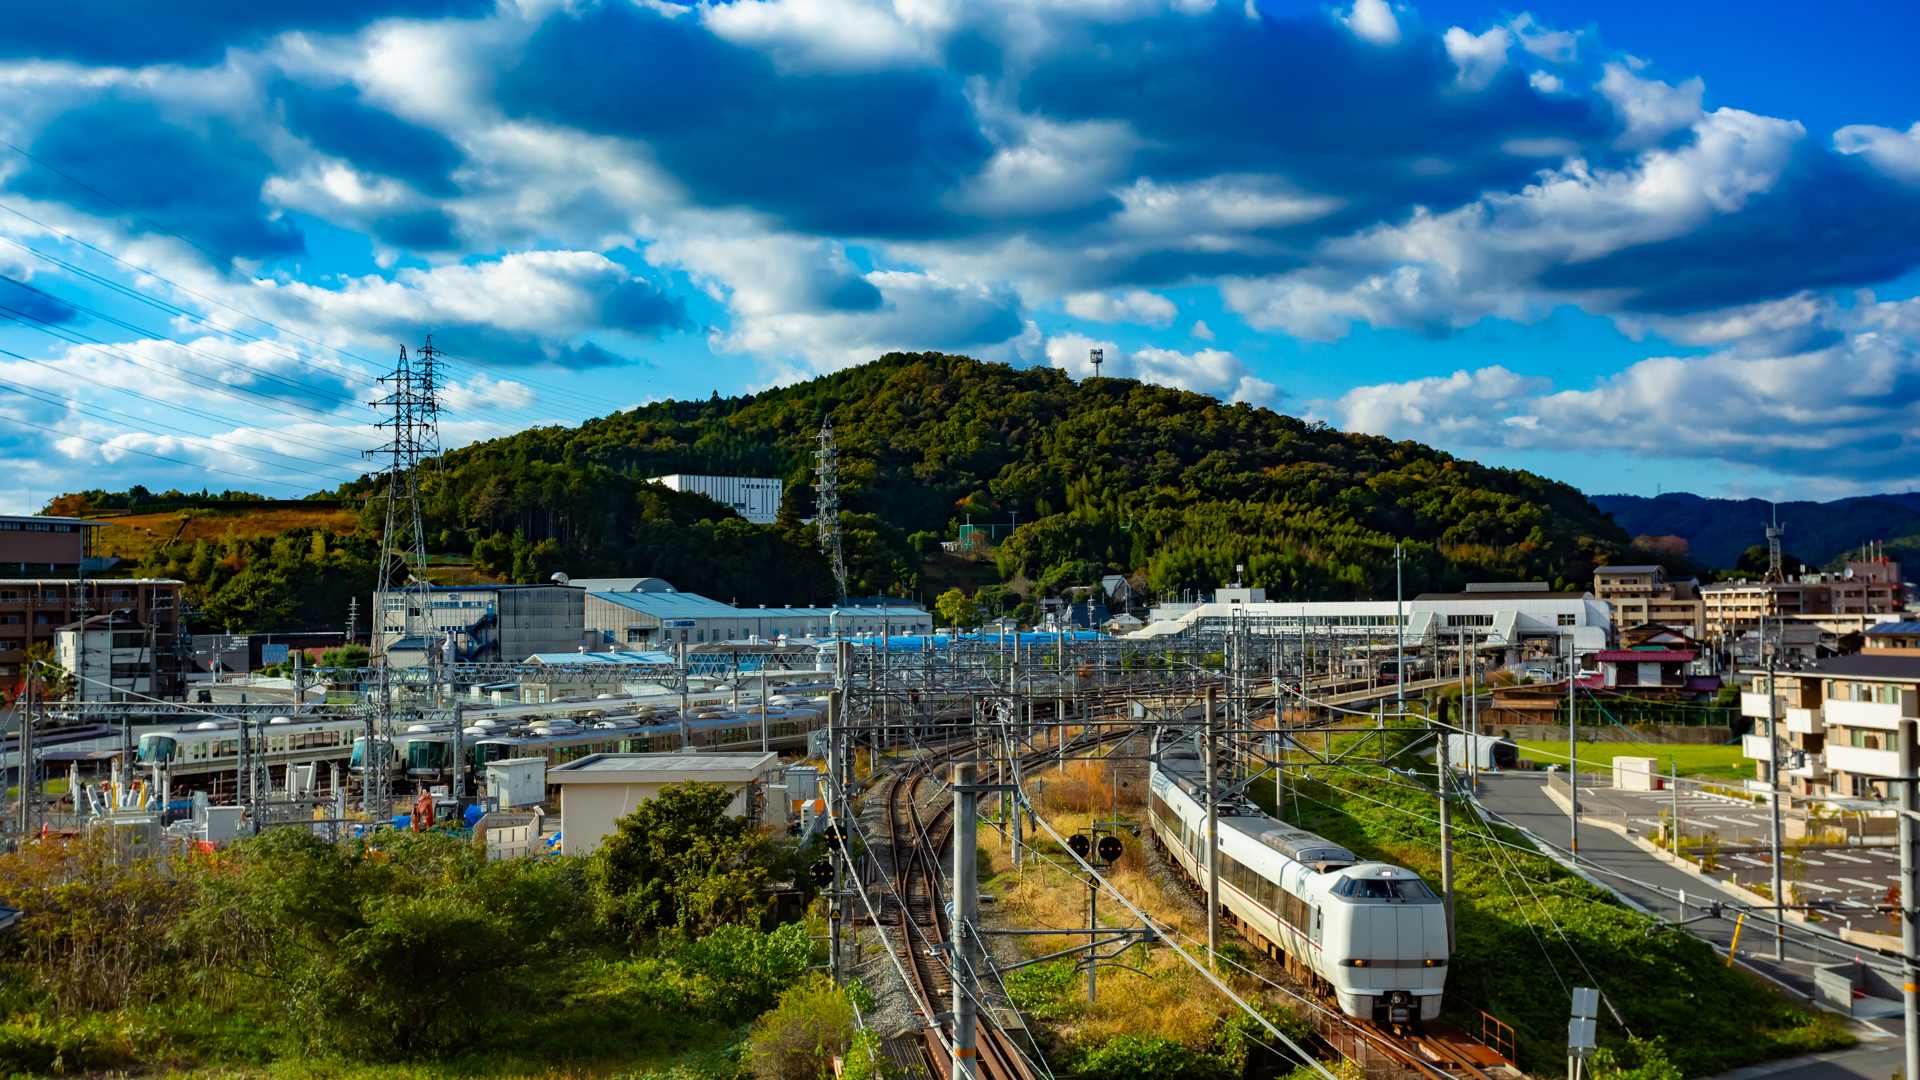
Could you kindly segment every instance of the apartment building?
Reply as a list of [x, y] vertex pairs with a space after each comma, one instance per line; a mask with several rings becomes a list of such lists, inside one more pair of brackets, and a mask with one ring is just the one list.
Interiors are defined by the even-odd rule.
[[27, 651], [37, 644], [57, 645], [58, 631], [78, 622], [82, 615], [114, 615], [134, 621], [151, 632], [153, 696], [175, 701], [183, 695], [184, 631], [180, 624], [180, 591], [184, 583], [174, 579], [109, 579], [97, 581], [61, 578], [32, 578], [24, 579], [0, 579], [0, 680], [16, 680], [23, 674], [22, 665]]
[[1754, 732], [1745, 738], [1745, 755], [1755, 760], [1757, 780], [1764, 782], [1771, 776], [1773, 755], [1767, 727], [1770, 707], [1780, 716], [1782, 748], [1788, 758], [1782, 779], [1795, 796], [1869, 798], [1893, 795], [1885, 779], [1900, 774], [1896, 745], [1899, 719], [1920, 714], [1920, 622], [1882, 623], [1866, 632], [1866, 648], [1857, 654], [1824, 658], [1775, 675], [1775, 685], [1769, 686], [1765, 669], [1748, 669], [1754, 677], [1750, 692], [1742, 694], [1742, 714], [1755, 719]]
[[76, 578], [84, 571], [91, 571], [111, 561], [96, 559], [92, 537], [101, 524], [76, 518], [0, 515], [0, 575], [23, 578], [31, 577]]
[[1706, 635], [1705, 603], [1701, 596], [1697, 579], [1689, 577], [1669, 578], [1664, 566], [1657, 565], [1602, 566], [1595, 571], [1594, 595], [1613, 606], [1613, 627], [1617, 638], [1628, 628], [1649, 624], [1659, 624], [1682, 631], [1697, 641]]

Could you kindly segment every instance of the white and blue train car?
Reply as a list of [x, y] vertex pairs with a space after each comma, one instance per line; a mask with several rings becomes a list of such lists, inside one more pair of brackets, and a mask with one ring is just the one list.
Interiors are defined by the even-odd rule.
[[[1447, 924], [1441, 899], [1412, 871], [1388, 864], [1364, 861], [1336, 844], [1273, 819], [1241, 799], [1222, 803], [1218, 819], [1221, 916], [1293, 972], [1329, 987], [1346, 1016], [1383, 1023], [1404, 1024], [1439, 1017], [1448, 960]], [[1183, 873], [1204, 889], [1207, 882], [1203, 764], [1189, 746], [1163, 751], [1152, 774], [1150, 808], [1154, 834]]]

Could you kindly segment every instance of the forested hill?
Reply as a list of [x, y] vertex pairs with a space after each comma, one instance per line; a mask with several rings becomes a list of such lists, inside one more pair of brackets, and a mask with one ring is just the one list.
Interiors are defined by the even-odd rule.
[[[1576, 489], [1526, 473], [1482, 467], [1418, 444], [1344, 433], [1265, 410], [1124, 379], [1073, 380], [1054, 368], [1021, 369], [940, 354], [890, 354], [872, 363], [755, 396], [653, 404], [570, 428], [538, 428], [448, 453], [429, 489], [429, 529], [447, 548], [473, 544], [478, 564], [527, 581], [560, 569], [574, 575], [659, 574], [684, 589], [744, 602], [826, 601], [833, 588], [801, 519], [812, 515], [816, 435], [824, 416], [833, 420], [842, 462], [843, 506], [854, 592], [920, 595], [923, 559], [962, 524], [1019, 523], [993, 552], [1004, 580], [1026, 579], [1049, 591], [1096, 582], [1103, 573], [1143, 574], [1151, 589], [1213, 588], [1234, 578], [1235, 564], [1246, 564], [1248, 582], [1285, 599], [1392, 596], [1394, 542], [1407, 540], [1406, 594], [1480, 579], [1532, 579], [1581, 584], [1629, 538]], [[779, 476], [789, 485], [781, 523], [751, 527], [697, 496], [674, 496], [643, 481], [672, 472]]]

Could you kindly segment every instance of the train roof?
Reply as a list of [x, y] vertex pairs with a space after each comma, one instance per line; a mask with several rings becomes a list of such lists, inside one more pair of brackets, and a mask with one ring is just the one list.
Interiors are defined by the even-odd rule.
[[[172, 736], [191, 735], [228, 730], [238, 731], [239, 718], [219, 717], [210, 717], [176, 727], [144, 732], [141, 737], [156, 735]], [[363, 724], [364, 720], [358, 717], [337, 715], [317, 715], [295, 716], [280, 715], [268, 718], [264, 726], [275, 729], [330, 724]]]
[[[1296, 861], [1324, 871], [1366, 861], [1344, 847], [1317, 835], [1291, 826], [1270, 817], [1241, 796], [1220, 803], [1220, 825], [1223, 830], [1233, 832], [1276, 851]], [[1177, 746], [1163, 752], [1158, 760], [1159, 768], [1196, 800], [1204, 786], [1204, 767], [1197, 754], [1187, 747]]]

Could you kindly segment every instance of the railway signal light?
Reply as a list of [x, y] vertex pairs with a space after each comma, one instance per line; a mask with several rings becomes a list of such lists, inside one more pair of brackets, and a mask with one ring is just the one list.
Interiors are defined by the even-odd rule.
[[1123, 852], [1123, 842], [1115, 835], [1105, 835], [1100, 838], [1097, 844], [1097, 852], [1102, 862], [1110, 864], [1116, 861]]
[[837, 822], [831, 822], [822, 830], [822, 835], [829, 847], [834, 848], [839, 848], [843, 846], [845, 837], [843, 831]]
[[1068, 839], [1068, 845], [1074, 853], [1082, 859], [1086, 859], [1092, 850], [1091, 840], [1084, 834], [1076, 834]]
[[834, 867], [831, 860], [823, 858], [811, 864], [809, 871], [812, 881], [818, 886], [825, 886], [831, 883], [834, 873]]

